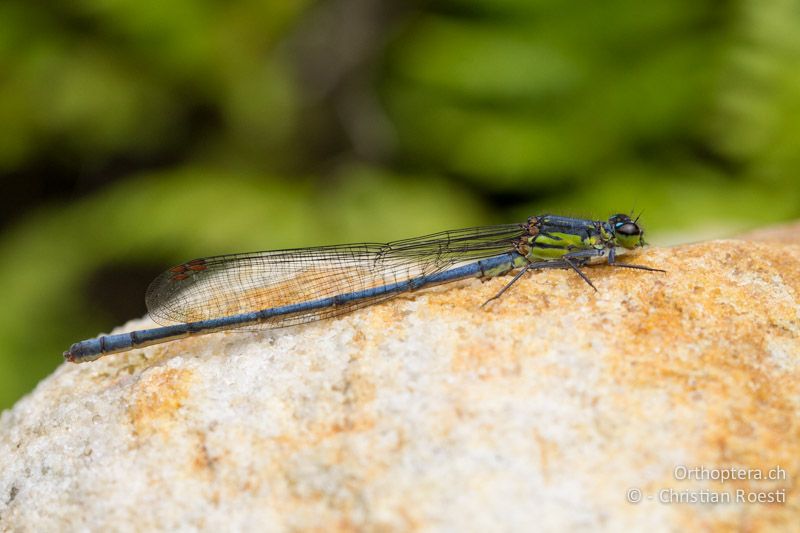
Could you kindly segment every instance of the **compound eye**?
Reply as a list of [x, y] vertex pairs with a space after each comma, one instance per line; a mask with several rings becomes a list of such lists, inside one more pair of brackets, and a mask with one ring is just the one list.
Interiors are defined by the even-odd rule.
[[627, 236], [636, 236], [641, 234], [641, 231], [637, 224], [632, 222], [628, 222], [617, 226], [615, 231], [619, 234]]

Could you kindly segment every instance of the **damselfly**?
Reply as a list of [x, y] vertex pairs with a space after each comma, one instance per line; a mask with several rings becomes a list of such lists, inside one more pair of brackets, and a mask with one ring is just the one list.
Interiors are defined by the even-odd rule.
[[71, 362], [91, 361], [108, 354], [223, 330], [285, 327], [339, 316], [410, 291], [470, 277], [491, 278], [519, 270], [509, 283], [486, 303], [499, 297], [528, 271], [553, 268], [571, 268], [594, 289], [593, 285], [580, 267], [602, 261], [612, 266], [660, 272], [665, 271], [644, 266], [618, 263], [616, 257], [645, 244], [641, 227], [627, 215], [617, 214], [604, 221], [548, 215], [530, 217], [525, 223], [461, 229], [382, 244], [365, 243], [226, 255], [192, 260], [171, 268], [156, 278], [146, 290], [146, 303], [150, 316], [163, 327], [104, 336], [75, 343], [63, 355]]

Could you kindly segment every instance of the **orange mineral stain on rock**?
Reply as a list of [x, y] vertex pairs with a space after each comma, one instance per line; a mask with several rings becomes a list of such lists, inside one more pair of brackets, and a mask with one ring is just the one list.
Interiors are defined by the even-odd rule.
[[[666, 275], [600, 265], [584, 268], [598, 290], [594, 291], [573, 272], [553, 269], [524, 275], [501, 299], [480, 307], [511, 279], [469, 280], [413, 293], [329, 321], [257, 334], [219, 333], [146, 348], [127, 356], [137, 366], [108, 378], [111, 361], [63, 367], [0, 420], [0, 485], [14, 488], [0, 500], [0, 517], [23, 530], [45, 518], [70, 530], [76, 519], [106, 530], [124, 519], [135, 529], [281, 530], [475, 530], [510, 529], [642, 531], [795, 531], [800, 516], [800, 247], [754, 239], [646, 249], [624, 261], [666, 269]], [[633, 506], [624, 495], [633, 486], [654, 497], [658, 490], [786, 490], [786, 503], [687, 504], [645, 501]], [[737, 466], [765, 472], [780, 466], [786, 477], [775, 482], [680, 480], [673, 473], [677, 465], [723, 469]], [[108, 475], [109, 464], [120, 465], [131, 475]], [[18, 484], [35, 475], [36, 483]]]
[[[640, 312], [630, 319], [629, 335], [619, 337], [607, 360], [611, 375], [628, 393], [619, 399], [621, 409], [635, 412], [636, 389], [667, 391], [674, 410], [694, 416], [696, 431], [685, 435], [680, 444], [693, 450], [694, 462], [705, 465], [723, 467], [733, 465], [765, 472], [777, 466], [785, 470], [789, 480], [797, 480], [800, 473], [800, 425], [795, 423], [800, 389], [797, 372], [788, 372], [775, 363], [769, 347], [771, 340], [792, 336], [796, 339], [800, 329], [796, 299], [800, 291], [798, 256], [763, 244], [725, 241], [723, 255], [714, 254], [715, 242], [677, 247], [663, 263], [670, 273], [663, 287], [650, 293]], [[706, 522], [711, 531], [741, 528], [756, 530], [789, 524], [795, 515], [790, 506], [777, 505], [766, 514], [749, 516], [744, 522], [725, 520]], [[687, 524], [697, 524], [697, 513], [689, 508], [680, 508]], [[694, 270], [686, 271], [687, 258], [702, 258]], [[771, 486], [756, 483], [735, 488], [766, 490]], [[792, 498], [794, 482], [783, 482], [788, 499]], [[667, 474], [660, 486], [670, 486], [675, 481]]]
[[172, 425], [177, 419], [177, 414], [189, 395], [189, 386], [193, 376], [192, 371], [173, 369], [155, 368], [144, 374], [132, 389], [131, 393], [134, 399], [129, 409], [130, 418], [136, 434], [140, 436], [159, 434], [166, 437], [170, 433]]

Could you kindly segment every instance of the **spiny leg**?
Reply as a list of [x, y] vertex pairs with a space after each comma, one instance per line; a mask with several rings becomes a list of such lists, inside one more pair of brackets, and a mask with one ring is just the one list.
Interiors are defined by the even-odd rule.
[[590, 280], [571, 259], [565, 256], [564, 259], [564, 263], [570, 267], [590, 286], [597, 292], [597, 289]]
[[586, 283], [596, 291], [597, 289], [588, 277], [578, 268], [584, 264], [592, 258], [603, 256], [607, 252], [603, 249], [591, 249], [589, 250], [581, 250], [570, 252], [561, 257], [564, 263], [574, 270]]
[[[484, 302], [480, 307], [484, 307], [491, 302], [498, 299], [528, 271], [549, 268], [570, 268], [576, 272], [586, 283], [596, 291], [598, 290], [589, 278], [580, 269], [581, 263], [593, 257], [605, 255], [606, 250], [592, 249], [594, 250], [582, 250], [573, 252], [566, 254], [559, 260], [532, 262], [523, 267], [521, 271], [495, 295]], [[609, 255], [608, 262], [609, 266], [624, 268], [666, 273], [665, 270], [640, 265], [636, 265], [621, 263], [617, 263], [612, 249]]]
[[520, 270], [520, 272], [516, 274], [512, 280], [508, 283], [497, 293], [492, 297], [485, 301], [481, 306], [483, 308], [492, 301], [500, 298], [503, 293], [505, 292], [525, 274], [529, 270], [530, 264], [528, 264]]
[[531, 262], [524, 266], [520, 272], [516, 274], [512, 280], [508, 283], [495, 295], [484, 302], [481, 306], [482, 307], [499, 298], [528, 271], [549, 268], [563, 268], [568, 267], [564, 261], [559, 260], [557, 261], [547, 261]]
[[658, 269], [641, 265], [628, 264], [624, 263], [618, 263], [616, 260], [616, 248], [611, 248], [609, 252], [607, 264], [613, 267], [627, 268], [648, 271], [655, 272], [659, 272], [666, 273], [666, 270]]
[[665, 273], [668, 271], [661, 269], [659, 269], [641, 265], [629, 264], [613, 262], [608, 262], [609, 266], [623, 268], [635, 269], [640, 270], [655, 272], [660, 272]]

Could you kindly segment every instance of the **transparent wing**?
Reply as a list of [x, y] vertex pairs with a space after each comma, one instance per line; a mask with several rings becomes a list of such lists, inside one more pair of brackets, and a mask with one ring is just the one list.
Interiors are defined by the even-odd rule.
[[[513, 224], [455, 230], [382, 244], [367, 243], [225, 255], [192, 260], [167, 270], [156, 278], [147, 289], [146, 302], [150, 316], [160, 324], [206, 320], [350, 293], [435, 273], [464, 262], [492, 256], [512, 250], [514, 240], [523, 234], [522, 225]], [[395, 296], [388, 294], [354, 301], [332, 307], [276, 317], [259, 327], [280, 327], [338, 316]]]

